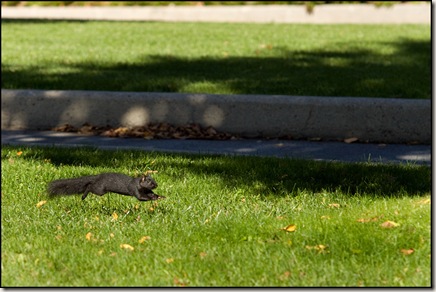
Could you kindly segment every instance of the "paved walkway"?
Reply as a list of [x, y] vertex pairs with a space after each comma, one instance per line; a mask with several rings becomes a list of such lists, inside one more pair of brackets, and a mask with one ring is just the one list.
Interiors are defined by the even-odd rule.
[[67, 133], [44, 131], [1, 131], [1, 145], [18, 145], [59, 146], [66, 147], [89, 146], [104, 149], [137, 149], [147, 151], [199, 154], [217, 154], [286, 157], [316, 160], [327, 161], [359, 162], [407, 163], [431, 165], [431, 145], [376, 144], [370, 144], [356, 143], [348, 144], [340, 142], [320, 142], [277, 140], [258, 140], [254, 139], [218, 141], [202, 140], [147, 140], [135, 138], [112, 138], [96, 136], [85, 136], [73, 133]]
[[343, 4], [316, 5], [312, 13], [308, 13], [304, 5], [253, 5], [231, 6], [177, 6], [113, 7], [8, 7], [4, 6], [1, 10], [2, 18], [75, 19], [80, 20], [112, 20], [157, 21], [215, 22], [248, 22], [271, 23], [307, 23], [318, 24], [341, 23], [420, 23], [431, 24], [431, 3], [414, 3], [412, 4], [397, 4], [386, 7], [377, 7], [372, 4], [349, 5]]

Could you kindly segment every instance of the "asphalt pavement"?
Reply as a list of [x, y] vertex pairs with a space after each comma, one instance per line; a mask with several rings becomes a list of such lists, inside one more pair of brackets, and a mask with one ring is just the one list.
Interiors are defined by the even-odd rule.
[[178, 140], [174, 139], [164, 140], [149, 140], [138, 138], [113, 138], [98, 136], [89, 136], [73, 133], [45, 131], [8, 131], [2, 130], [1, 135], [1, 145], [45, 146], [78, 147], [88, 146], [103, 149], [121, 150], [134, 149], [150, 152], [184, 153], [193, 154], [210, 154], [264, 156], [286, 158], [284, 157], [325, 161], [356, 162], [391, 163], [407, 163], [423, 165], [431, 165], [431, 145], [381, 144], [332, 142], [328, 141], [276, 140], [241, 139], [237, 140]]

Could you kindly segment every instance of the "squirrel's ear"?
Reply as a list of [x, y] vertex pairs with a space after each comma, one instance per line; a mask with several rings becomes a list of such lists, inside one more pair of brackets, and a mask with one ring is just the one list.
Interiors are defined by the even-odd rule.
[[141, 181], [142, 182], [144, 182], [145, 181], [145, 177], [147, 176], [143, 175], [142, 174]]

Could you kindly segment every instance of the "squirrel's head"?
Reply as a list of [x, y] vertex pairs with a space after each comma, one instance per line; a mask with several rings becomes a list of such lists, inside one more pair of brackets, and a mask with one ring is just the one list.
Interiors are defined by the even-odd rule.
[[157, 187], [158, 186], [157, 182], [149, 175], [147, 174], [142, 176], [140, 182], [141, 186], [145, 187], [149, 189], [153, 189]]

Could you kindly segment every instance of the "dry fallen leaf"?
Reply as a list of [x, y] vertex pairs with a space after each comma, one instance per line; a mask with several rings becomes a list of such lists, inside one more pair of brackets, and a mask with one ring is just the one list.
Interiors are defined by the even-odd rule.
[[187, 282], [186, 284], [185, 282], [181, 280], [176, 277], [174, 277], [174, 281], [173, 279], [174, 284], [180, 286], [180, 287], [184, 287], [187, 286]]
[[401, 253], [405, 255], [409, 255], [413, 253], [414, 251], [415, 250], [411, 248], [409, 249], [401, 249]]
[[324, 252], [326, 252], [327, 246], [320, 244], [319, 245], [311, 246], [306, 245], [305, 248], [311, 250], [316, 250], [321, 253]]
[[159, 172], [156, 170], [148, 170], [143, 174], [145, 175], [157, 173]]
[[281, 229], [284, 230], [288, 232], [292, 232], [296, 231], [297, 227], [295, 224], [291, 224], [287, 226]]
[[280, 274], [279, 279], [283, 281], [289, 279], [291, 275], [291, 273], [292, 272], [286, 271], [281, 275]]
[[373, 222], [378, 221], [378, 218], [380, 217], [381, 218], [384, 216], [382, 215], [380, 216], [378, 217], [376, 216], [377, 217], [367, 218], [362, 218], [355, 220], [358, 222], [362, 223]]
[[142, 236], [140, 240], [139, 238], [139, 243], [141, 243], [145, 242], [145, 241], [150, 239], [152, 237], [148, 236], [143, 236], [143, 238]]
[[325, 245], [319, 244], [320, 245], [316, 245], [315, 248], [317, 250], [323, 251], [324, 250], [327, 248]]
[[92, 233], [90, 232], [88, 232], [85, 237], [86, 237], [87, 240], [90, 240], [92, 235]]
[[167, 263], [171, 263], [174, 262], [174, 259], [172, 258], [167, 258], [166, 261]]
[[424, 199], [418, 202], [418, 204], [431, 204], [431, 200], [428, 198], [429, 199]]
[[385, 228], [391, 228], [398, 227], [400, 224], [397, 223], [392, 221], [386, 221], [380, 225], [382, 226], [380, 227]]
[[329, 207], [334, 208], [340, 208], [340, 204], [334, 203], [330, 203], [332, 204], [328, 204]]
[[120, 248], [125, 249], [132, 251], [135, 249], [130, 245], [128, 244], [120, 244]]
[[352, 143], [358, 141], [358, 138], [356, 137], [350, 137], [352, 138], [348, 138], [344, 139], [344, 142], [347, 143]]
[[114, 213], [112, 214], [113, 220], [117, 220], [118, 218], [118, 216], [116, 212], [112, 212]]
[[17, 153], [17, 157], [18, 156], [22, 155], [23, 151], [18, 151]]
[[47, 203], [47, 202], [48, 201], [44, 200], [39, 202], [36, 204], [36, 208], [37, 206], [38, 208]]

